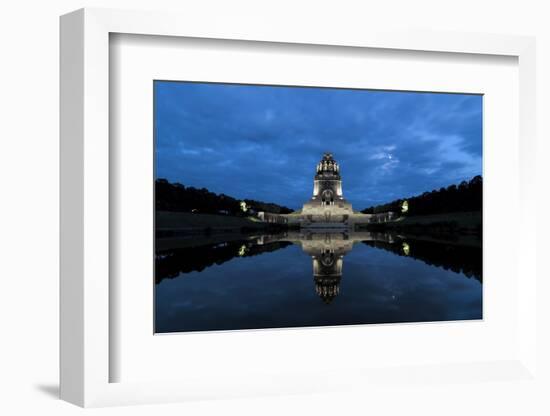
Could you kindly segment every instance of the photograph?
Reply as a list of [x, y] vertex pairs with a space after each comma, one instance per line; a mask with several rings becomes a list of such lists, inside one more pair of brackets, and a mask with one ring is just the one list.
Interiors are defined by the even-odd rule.
[[312, 86], [263, 85], [155, 80], [154, 89], [154, 235], [154, 333], [166, 333], [477, 320], [483, 320], [483, 95], [456, 92], [402, 91]]
[[432, 0], [310, 2], [233, 0], [175, 1], [90, 0], [86, 2], [22, 0], [3, 3], [2, 125], [4, 129], [2, 222], [3, 334], [1, 367], [4, 378], [0, 415], [82, 416], [83, 409], [93, 409], [91, 416], [217, 416], [354, 415], [445, 416], [550, 416], [550, 264], [548, 252], [550, 189], [550, 28], [547, 1], [479, 1], [448, 3]]

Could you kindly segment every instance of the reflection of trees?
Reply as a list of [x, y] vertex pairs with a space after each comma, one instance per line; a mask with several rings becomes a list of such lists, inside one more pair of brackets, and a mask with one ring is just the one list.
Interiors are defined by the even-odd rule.
[[397, 239], [393, 242], [375, 241], [364, 241], [364, 244], [374, 247], [384, 249], [401, 256], [406, 256], [421, 260], [429, 265], [440, 267], [458, 273], [462, 273], [468, 277], [473, 277], [482, 282], [482, 252], [481, 248], [448, 244], [437, 242], [414, 239], [407, 239], [405, 240]]
[[158, 283], [166, 278], [174, 278], [178, 276], [182, 273], [187, 273], [195, 271], [201, 271], [215, 264], [220, 265], [236, 257], [248, 257], [277, 250], [286, 247], [292, 243], [283, 241], [270, 243], [263, 245], [258, 245], [254, 242], [250, 240], [239, 240], [237, 241], [224, 242], [200, 246], [157, 251], [155, 261], [155, 282]]
[[439, 267], [482, 280], [482, 248], [400, 237], [391, 234], [360, 232], [362, 233], [308, 232], [309, 233], [289, 233], [261, 236], [257, 238], [215, 243], [199, 246], [156, 251], [156, 261], [155, 280], [157, 284], [164, 279], [177, 277], [181, 274], [200, 271], [215, 264], [220, 265], [236, 257], [248, 257], [278, 250], [293, 244], [299, 244], [303, 251], [311, 257], [313, 265], [313, 274], [316, 293], [326, 304], [330, 304], [339, 293], [343, 269], [344, 256], [353, 249], [354, 243], [362, 242], [372, 247], [386, 250], [398, 255], [418, 259], [429, 265]]

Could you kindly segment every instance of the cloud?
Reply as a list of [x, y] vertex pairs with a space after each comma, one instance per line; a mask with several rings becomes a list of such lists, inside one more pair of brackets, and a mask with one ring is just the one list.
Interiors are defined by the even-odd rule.
[[174, 82], [155, 82], [157, 176], [189, 186], [201, 187], [240, 198], [253, 198], [298, 208], [311, 196], [316, 165], [325, 151], [331, 151], [340, 164], [343, 178], [344, 194], [357, 209], [441, 187], [481, 174], [482, 146], [482, 131], [481, 96], [450, 94], [416, 93], [313, 88], [280, 87]]

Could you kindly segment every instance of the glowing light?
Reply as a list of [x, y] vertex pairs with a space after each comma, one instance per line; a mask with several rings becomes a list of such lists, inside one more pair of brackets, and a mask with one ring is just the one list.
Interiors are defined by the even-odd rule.
[[246, 203], [245, 201], [241, 201], [240, 203], [240, 207], [243, 212], [246, 212], [249, 208]]
[[403, 214], [408, 212], [409, 206], [408, 202], [406, 199], [404, 202], [403, 200], [401, 207], [401, 211]]
[[408, 243], [404, 242], [403, 241], [402, 248], [403, 252], [407, 257], [410, 253], [410, 247]]
[[242, 257], [243, 256], [247, 253], [248, 250], [246, 245], [243, 244], [239, 249], [238, 252], [238, 256]]

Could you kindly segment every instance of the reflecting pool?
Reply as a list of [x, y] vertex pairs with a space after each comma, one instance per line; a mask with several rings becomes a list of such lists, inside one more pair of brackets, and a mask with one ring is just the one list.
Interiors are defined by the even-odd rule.
[[482, 319], [482, 249], [479, 241], [449, 241], [382, 233], [328, 231], [318, 230], [289, 232], [275, 235], [259, 235], [181, 239], [177, 238], [157, 239], [155, 283], [155, 332], [174, 332], [385, 323]]

